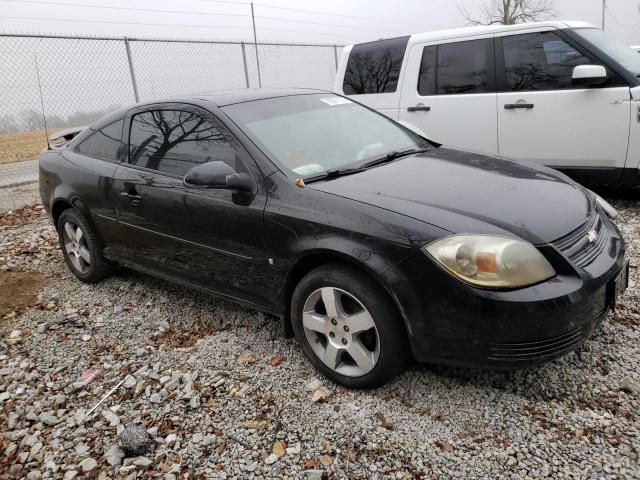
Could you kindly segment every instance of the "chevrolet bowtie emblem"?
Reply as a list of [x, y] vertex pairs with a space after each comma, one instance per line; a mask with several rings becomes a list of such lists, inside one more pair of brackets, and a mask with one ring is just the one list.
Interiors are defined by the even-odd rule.
[[587, 235], [587, 240], [588, 238], [589, 243], [593, 243], [596, 241], [597, 237], [597, 232], [594, 230], [590, 230]]

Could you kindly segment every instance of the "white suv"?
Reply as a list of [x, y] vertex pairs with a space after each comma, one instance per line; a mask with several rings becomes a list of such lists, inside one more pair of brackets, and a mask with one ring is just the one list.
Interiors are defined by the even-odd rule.
[[588, 183], [640, 183], [640, 56], [628, 47], [616, 42], [591, 25], [579, 22], [543, 22], [510, 26], [472, 27], [420, 34], [350, 46], [343, 49], [334, 87], [335, 91], [351, 97], [421, 132], [431, 140], [457, 148], [510, 158], [537, 161], [561, 170]]

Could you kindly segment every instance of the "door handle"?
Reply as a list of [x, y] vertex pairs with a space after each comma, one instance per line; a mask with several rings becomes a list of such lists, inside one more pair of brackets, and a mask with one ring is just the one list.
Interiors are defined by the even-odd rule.
[[504, 107], [506, 110], [523, 109], [532, 109], [534, 108], [534, 104], [524, 103], [515, 103], [513, 104], [505, 104]]
[[431, 107], [430, 106], [418, 105], [416, 106], [412, 106], [407, 108], [408, 113], [409, 112], [426, 111], [430, 111], [431, 109]]
[[136, 206], [140, 204], [142, 198], [141, 196], [134, 193], [131, 193], [121, 192], [121, 197], [128, 199], [132, 205]]

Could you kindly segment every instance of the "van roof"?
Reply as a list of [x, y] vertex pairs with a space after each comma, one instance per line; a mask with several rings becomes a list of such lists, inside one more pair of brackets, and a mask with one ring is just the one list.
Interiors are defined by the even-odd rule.
[[[544, 22], [524, 23], [513, 25], [485, 25], [465, 27], [411, 34], [411, 41], [425, 41], [440, 40], [478, 35], [530, 29], [532, 28], [547, 27], [560, 29], [575, 28], [597, 28], [590, 23], [579, 21], [548, 21]], [[365, 43], [375, 43], [373, 42], [362, 42]]]

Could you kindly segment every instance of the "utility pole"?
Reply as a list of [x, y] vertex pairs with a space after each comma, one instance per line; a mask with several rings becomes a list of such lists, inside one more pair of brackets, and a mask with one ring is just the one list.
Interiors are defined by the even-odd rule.
[[605, 29], [605, 25], [606, 9], [606, 0], [602, 0], [602, 31], [606, 30]]
[[254, 41], [255, 52], [256, 56], [257, 70], [259, 87], [262, 88], [261, 79], [260, 65], [259, 58], [257, 42], [256, 29], [254, 11], [254, 6], [252, 1], [251, 4], [251, 12], [253, 29]]

